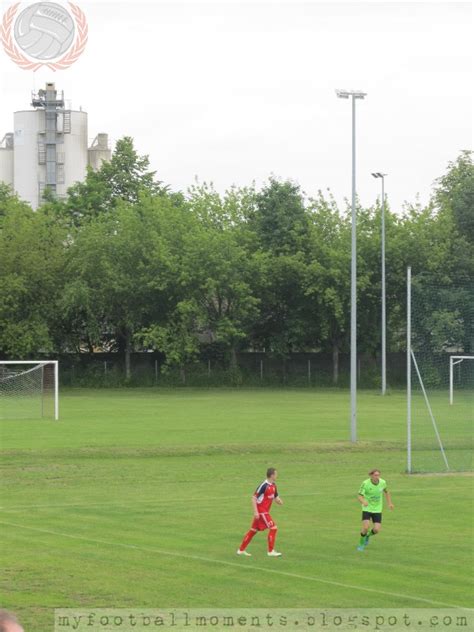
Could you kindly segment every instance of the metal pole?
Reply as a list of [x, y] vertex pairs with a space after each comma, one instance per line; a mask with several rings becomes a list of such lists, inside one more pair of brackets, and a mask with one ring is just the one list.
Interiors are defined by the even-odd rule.
[[411, 267], [407, 267], [407, 272], [407, 470], [410, 474], [412, 470], [412, 459], [411, 436], [411, 395], [412, 397], [411, 388]]
[[357, 439], [357, 368], [357, 342], [356, 338], [357, 332], [357, 291], [356, 238], [356, 131], [355, 127], [356, 119], [356, 109], [355, 100], [364, 98], [367, 94], [361, 91], [349, 90], [342, 90], [338, 89], [336, 92], [337, 97], [347, 99], [352, 96], [352, 208], [351, 219], [352, 223], [351, 240], [351, 335], [350, 372], [350, 387], [351, 409], [350, 417], [351, 435], [351, 440], [354, 444]]
[[351, 410], [351, 442], [355, 443], [357, 440], [357, 340], [356, 336], [357, 328], [357, 294], [356, 289], [357, 275], [356, 248], [357, 248], [356, 233], [356, 135], [355, 126], [356, 102], [355, 95], [352, 95], [352, 208], [351, 219], [352, 223], [351, 242], [351, 338], [350, 361], [350, 388]]
[[311, 385], [311, 359], [308, 359], [308, 384]]
[[454, 357], [450, 356], [449, 361], [449, 375], [450, 401], [450, 405], [454, 404], [453, 403], [453, 358]]
[[386, 296], [385, 273], [385, 203], [384, 180], [384, 176], [382, 176], [382, 205], [381, 209], [382, 217], [382, 228], [381, 226], [382, 234], [382, 395], [386, 395]]
[[42, 366], [41, 367], [41, 418], [43, 418], [44, 414], [44, 377], [45, 365], [44, 365]]
[[55, 383], [55, 420], [59, 420], [59, 374], [58, 361], [55, 361], [54, 365]]

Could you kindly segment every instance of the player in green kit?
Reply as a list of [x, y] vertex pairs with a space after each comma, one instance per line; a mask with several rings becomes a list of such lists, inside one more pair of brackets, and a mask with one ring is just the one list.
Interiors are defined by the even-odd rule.
[[[380, 470], [374, 469], [369, 472], [370, 478], [364, 480], [359, 489], [358, 500], [363, 505], [362, 518], [362, 525], [359, 544], [357, 548], [358, 551], [364, 551], [369, 542], [370, 537], [376, 535], [381, 529], [383, 502], [383, 494], [385, 494], [388, 504], [391, 511], [394, 507], [391, 501], [391, 497], [388, 491], [386, 481], [380, 477]], [[373, 526], [370, 530], [370, 521], [372, 520]]]

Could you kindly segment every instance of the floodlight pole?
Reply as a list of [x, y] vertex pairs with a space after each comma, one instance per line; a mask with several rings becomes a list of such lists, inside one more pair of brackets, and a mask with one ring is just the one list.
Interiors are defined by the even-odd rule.
[[351, 410], [350, 417], [351, 443], [357, 442], [357, 248], [356, 225], [356, 99], [363, 99], [367, 94], [360, 91], [354, 91], [336, 90], [336, 94], [340, 98], [348, 99], [350, 96], [352, 100], [352, 201], [351, 224], [351, 333], [350, 356], [350, 388]]
[[382, 294], [381, 298], [382, 306], [381, 343], [382, 376], [382, 395], [386, 395], [386, 285], [385, 262], [385, 201], [384, 178], [387, 174], [377, 172], [371, 174], [375, 178], [381, 178], [382, 182], [381, 218], [381, 258], [382, 262], [381, 266], [382, 270]]
[[351, 402], [351, 442], [355, 443], [357, 440], [357, 286], [357, 246], [356, 223], [356, 136], [355, 127], [356, 119], [355, 98], [353, 94], [352, 99], [352, 199], [351, 222], [351, 336], [350, 367], [351, 375], [350, 380]]
[[382, 204], [381, 208], [382, 220], [382, 224], [381, 228], [382, 234], [382, 254], [381, 252], [382, 260], [382, 395], [386, 395], [386, 292], [385, 261], [385, 203], [384, 180], [384, 175], [382, 175]]

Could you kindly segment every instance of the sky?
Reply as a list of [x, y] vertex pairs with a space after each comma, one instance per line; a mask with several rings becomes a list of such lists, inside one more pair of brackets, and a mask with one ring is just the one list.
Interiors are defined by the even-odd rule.
[[[472, 10], [469, 2], [383, 2], [251, 1], [93, 2], [74, 0], [88, 18], [89, 40], [84, 53], [76, 63], [64, 71], [25, 71], [16, 66], [0, 47], [0, 136], [13, 129], [13, 111], [29, 108], [31, 93], [53, 80], [75, 110], [82, 106], [89, 114], [89, 138], [106, 131], [114, 141], [126, 135], [133, 137], [139, 154], [148, 154], [158, 178], [177, 190], [184, 190], [196, 180], [212, 182], [221, 193], [230, 186], [261, 185], [272, 175], [298, 182], [309, 197], [330, 190], [341, 207], [351, 195], [351, 102], [336, 98], [335, 88], [363, 90], [368, 96], [357, 103], [357, 192], [363, 205], [372, 205], [380, 193], [380, 181], [370, 177], [373, 171], [387, 172], [386, 191], [391, 209], [400, 213], [405, 202], [427, 204], [434, 182], [463, 149], [472, 149]], [[2, 15], [13, 3], [1, 2]], [[23, 2], [19, 10], [33, 3]]]

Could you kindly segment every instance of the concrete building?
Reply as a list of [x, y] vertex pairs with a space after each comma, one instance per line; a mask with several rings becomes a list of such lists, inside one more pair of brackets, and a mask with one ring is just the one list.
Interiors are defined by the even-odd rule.
[[5, 182], [11, 185], [13, 184], [14, 169], [13, 162], [14, 155], [13, 148], [13, 140], [14, 136], [13, 133], [7, 133], [0, 142], [0, 181]]
[[14, 113], [14, 133], [7, 133], [0, 144], [0, 180], [12, 186], [20, 198], [30, 203], [33, 208], [37, 208], [41, 203], [46, 186], [59, 198], [64, 198], [69, 187], [85, 178], [87, 165], [97, 170], [104, 160], [110, 160], [111, 156], [107, 134], [99, 134], [89, 148], [88, 143], [88, 113], [65, 108], [64, 94], [57, 91], [54, 83], [47, 83], [45, 89], [33, 94], [32, 101], [33, 110], [18, 111]]

